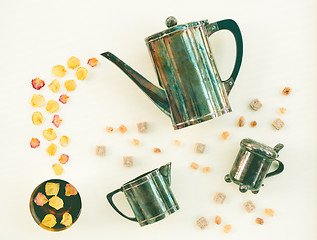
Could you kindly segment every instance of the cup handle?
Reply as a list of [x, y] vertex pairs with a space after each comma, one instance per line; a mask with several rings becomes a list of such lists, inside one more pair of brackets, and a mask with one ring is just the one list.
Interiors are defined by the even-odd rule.
[[112, 199], [113, 195], [114, 195], [119, 192], [122, 192], [122, 188], [118, 189], [108, 194], [107, 193], [107, 197], [106, 195], [108, 201], [115, 211], [116, 211], [122, 216], [132, 221], [138, 222], [137, 221], [137, 219], [135, 218], [129, 217], [125, 215], [117, 208]]
[[220, 30], [229, 30], [234, 35], [236, 46], [236, 56], [235, 63], [232, 74], [231, 75], [228, 80], [224, 81], [222, 81], [224, 84], [227, 94], [227, 96], [230, 92], [234, 84], [239, 71], [241, 66], [243, 53], [243, 45], [241, 32], [237, 24], [234, 20], [228, 19], [224, 20], [223, 20], [207, 25], [207, 31], [208, 37], [212, 35], [214, 33]]
[[282, 171], [283, 173], [284, 168], [284, 164], [280, 161], [276, 159], [274, 160], [278, 162], [278, 168], [274, 171], [267, 174], [266, 174], [265, 178], [273, 176], [281, 173]]

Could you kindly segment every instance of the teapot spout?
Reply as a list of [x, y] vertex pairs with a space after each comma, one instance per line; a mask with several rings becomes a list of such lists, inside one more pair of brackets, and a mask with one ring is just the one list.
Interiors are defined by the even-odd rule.
[[160, 167], [159, 170], [159, 171], [163, 177], [166, 183], [170, 186], [171, 184], [171, 162], [165, 165]]
[[156, 86], [150, 82], [141, 75], [134, 70], [129, 66], [110, 52], [106, 52], [101, 54], [103, 56], [112, 62], [120, 68], [127, 76], [131, 78], [138, 87], [153, 101], [159, 109], [163, 111], [166, 115], [170, 116], [170, 108], [166, 94], [165, 90]]

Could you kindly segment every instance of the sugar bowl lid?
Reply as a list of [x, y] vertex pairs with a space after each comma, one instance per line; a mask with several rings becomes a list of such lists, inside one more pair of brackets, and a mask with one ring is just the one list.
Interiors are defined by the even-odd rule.
[[177, 21], [175, 17], [171, 16], [170, 16], [166, 19], [165, 23], [168, 28], [167, 29], [157, 33], [150, 36], [145, 39], [146, 43], [148, 43], [165, 37], [177, 31], [181, 31], [181, 30], [189, 28], [200, 25], [204, 25], [209, 22], [207, 20], [201, 21], [192, 22], [185, 24], [177, 25]]
[[277, 158], [279, 156], [278, 153], [284, 146], [283, 144], [278, 144], [273, 148], [249, 138], [245, 138], [247, 139], [243, 139], [240, 143], [240, 146], [245, 148], [249, 151], [256, 154], [260, 155], [266, 158], [273, 159]]

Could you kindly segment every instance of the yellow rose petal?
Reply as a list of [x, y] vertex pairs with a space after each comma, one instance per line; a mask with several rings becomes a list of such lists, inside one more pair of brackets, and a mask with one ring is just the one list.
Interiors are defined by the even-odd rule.
[[48, 86], [53, 93], [57, 93], [60, 89], [60, 85], [59, 81], [55, 79], [56, 80], [53, 80], [51, 84], [48, 85]]
[[69, 91], [74, 91], [75, 90], [77, 85], [76, 84], [74, 80], [66, 80], [64, 84], [68, 92]]
[[39, 95], [33, 94], [31, 101], [31, 105], [34, 107], [40, 107], [44, 105], [45, 101], [44, 97], [40, 94]]
[[87, 69], [83, 67], [79, 67], [76, 72], [76, 77], [77, 75], [78, 80], [83, 80], [87, 77], [88, 71]]
[[46, 110], [51, 113], [52, 113], [56, 112], [59, 108], [59, 104], [55, 101], [53, 100], [49, 100], [47, 103]]
[[67, 72], [64, 66], [60, 65], [55, 65], [57, 66], [53, 66], [52, 70], [53, 74], [59, 77], [63, 77], [66, 73]]
[[77, 68], [80, 64], [80, 60], [76, 57], [73, 56], [71, 57], [67, 60], [67, 66], [72, 69], [73, 69]]
[[42, 116], [41, 112], [37, 112], [39, 111], [35, 112], [34, 112], [32, 116], [32, 121], [34, 125], [38, 125], [42, 123], [43, 121], [43, 114]]
[[56, 221], [56, 217], [52, 214], [47, 214], [42, 221], [42, 223], [43, 225], [48, 227], [51, 228], [55, 226], [57, 222]]

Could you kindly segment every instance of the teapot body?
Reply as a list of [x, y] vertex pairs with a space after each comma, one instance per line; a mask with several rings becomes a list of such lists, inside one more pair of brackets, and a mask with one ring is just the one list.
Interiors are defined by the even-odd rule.
[[200, 21], [178, 26], [170, 32], [166, 31], [163, 35], [159, 34], [153, 35], [146, 39], [146, 44], [148, 48], [158, 76], [160, 86], [165, 90], [170, 108], [170, 115], [174, 129], [178, 129], [220, 116], [231, 111], [226, 90], [218, 72], [209, 44], [207, 31], [208, 21]]

